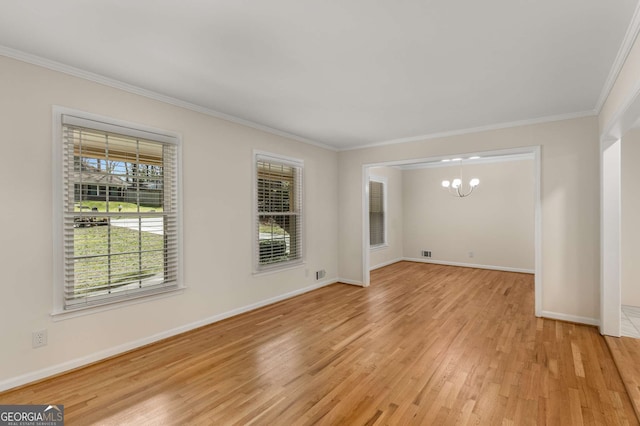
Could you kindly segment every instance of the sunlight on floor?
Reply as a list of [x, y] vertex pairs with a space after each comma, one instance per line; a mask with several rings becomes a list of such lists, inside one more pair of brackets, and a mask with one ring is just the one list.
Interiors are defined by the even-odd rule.
[[101, 420], [100, 424], [111, 425], [118, 425], [123, 424], [125, 418], [127, 424], [171, 424], [175, 422], [174, 414], [175, 406], [172, 407], [170, 394], [159, 394], [141, 401], [136, 401], [135, 394], [131, 399], [131, 405], [124, 408], [115, 409], [112, 415]]

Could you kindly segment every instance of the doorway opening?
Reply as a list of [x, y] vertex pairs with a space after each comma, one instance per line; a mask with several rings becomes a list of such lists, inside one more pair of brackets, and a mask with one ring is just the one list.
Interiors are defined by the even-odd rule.
[[[365, 164], [362, 169], [362, 264], [363, 286], [370, 286], [370, 269], [386, 264], [375, 251], [378, 247], [372, 247], [370, 239], [371, 225], [370, 218], [373, 213], [376, 227], [379, 222], [376, 215], [379, 212], [370, 212], [370, 178], [380, 181], [383, 168], [402, 171], [431, 170], [447, 166], [448, 161], [463, 159], [460, 173], [465, 173], [475, 167], [494, 162], [513, 162], [527, 159], [532, 162], [532, 171], [528, 178], [532, 180], [528, 194], [534, 199], [528, 201], [528, 212], [533, 220], [533, 235], [530, 235], [529, 248], [533, 255], [533, 266], [508, 268], [500, 265], [491, 268], [490, 262], [482, 266], [480, 257], [471, 247], [459, 248], [464, 251], [467, 261], [443, 261], [424, 259], [422, 261], [460, 266], [484, 267], [488, 269], [495, 269], [534, 273], [535, 316], [542, 317], [542, 262], [541, 249], [540, 146], [528, 147], [440, 156]], [[389, 263], [400, 260], [420, 261], [419, 256], [431, 257], [432, 253], [428, 246], [422, 250], [413, 241], [403, 241], [402, 244], [408, 248], [409, 253], [404, 253], [404, 248], [398, 251], [403, 253], [385, 261]], [[402, 185], [408, 192], [412, 186], [423, 185], [426, 191], [441, 185], [439, 181], [422, 181], [411, 172], [411, 182]], [[411, 215], [403, 214], [402, 222], [406, 218], [411, 224], [412, 228], [421, 219]], [[479, 188], [481, 194], [482, 184], [489, 185], [492, 181], [484, 182], [482, 176], [478, 176], [480, 181]], [[392, 238], [391, 232], [385, 229], [385, 238]], [[390, 198], [393, 187], [385, 191]], [[486, 246], [477, 249], [484, 255]], [[377, 206], [390, 204], [386, 199]], [[459, 172], [455, 168], [447, 167], [448, 170]], [[435, 189], [444, 193], [443, 188], [439, 187]], [[414, 204], [416, 197], [409, 197]], [[503, 254], [509, 247], [502, 247]], [[475, 194], [467, 198], [471, 201]], [[412, 235], [412, 231], [404, 234]], [[372, 265], [372, 257], [376, 263]], [[453, 201], [464, 201], [460, 199]], [[450, 219], [455, 222], [455, 218]]]

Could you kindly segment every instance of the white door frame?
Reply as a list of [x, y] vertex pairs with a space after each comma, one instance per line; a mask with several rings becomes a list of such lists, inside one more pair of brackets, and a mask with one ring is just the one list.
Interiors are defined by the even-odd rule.
[[621, 259], [620, 242], [621, 238], [620, 219], [620, 174], [621, 170], [620, 157], [620, 146], [624, 135], [633, 128], [638, 126], [640, 118], [640, 82], [631, 91], [627, 99], [612, 116], [609, 122], [604, 124], [600, 136], [600, 171], [601, 193], [600, 203], [601, 211], [601, 239], [600, 332], [605, 335], [620, 336], [621, 286], [621, 278], [620, 269]]
[[601, 243], [601, 283], [600, 294], [601, 298], [600, 309], [600, 332], [604, 334], [619, 337], [621, 329], [621, 143], [621, 139], [606, 143], [601, 143], [600, 161], [601, 199], [601, 217], [600, 221]]
[[479, 155], [486, 156], [528, 154], [534, 154], [534, 182], [535, 208], [534, 240], [535, 272], [534, 283], [535, 305], [535, 315], [538, 317], [542, 316], [542, 227], [541, 200], [541, 146], [529, 146], [524, 147], [490, 151], [465, 153], [456, 153], [448, 155], [414, 159], [409, 159], [376, 163], [363, 164], [362, 169], [362, 263], [363, 286], [367, 288], [370, 284], [369, 216], [369, 183], [370, 169], [374, 167], [397, 166], [438, 161], [442, 159], [462, 156], [466, 157]]

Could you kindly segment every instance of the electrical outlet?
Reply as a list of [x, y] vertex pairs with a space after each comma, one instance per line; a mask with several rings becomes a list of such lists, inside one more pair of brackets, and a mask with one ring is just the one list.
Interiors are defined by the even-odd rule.
[[316, 271], [316, 280], [319, 280], [325, 277], [326, 273], [326, 272], [323, 268], [322, 270]]
[[469, 251], [468, 253], [468, 257], [471, 258], [475, 257], [474, 256], [474, 252], [473, 251]]
[[32, 347], [35, 348], [39, 347], [46, 346], [48, 342], [47, 329], [42, 329], [44, 330], [34, 331], [32, 334]]

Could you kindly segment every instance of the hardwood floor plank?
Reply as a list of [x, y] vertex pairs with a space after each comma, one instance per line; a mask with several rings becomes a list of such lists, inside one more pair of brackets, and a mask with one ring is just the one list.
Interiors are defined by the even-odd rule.
[[0, 394], [0, 403], [41, 403], [46, 400], [64, 404], [67, 424], [274, 424], [281, 425], [344, 424], [382, 425], [403, 424], [490, 424], [503, 425], [638, 424], [633, 408], [605, 343], [595, 328], [533, 317], [533, 275], [405, 262], [400, 262], [372, 272], [372, 283], [369, 289], [337, 284], [195, 330], [52, 379]]
[[622, 379], [636, 413], [640, 417], [640, 339], [636, 339], [628, 337], [622, 337], [618, 338], [609, 336], [605, 336], [605, 340]]

